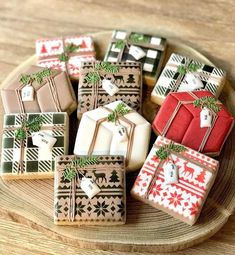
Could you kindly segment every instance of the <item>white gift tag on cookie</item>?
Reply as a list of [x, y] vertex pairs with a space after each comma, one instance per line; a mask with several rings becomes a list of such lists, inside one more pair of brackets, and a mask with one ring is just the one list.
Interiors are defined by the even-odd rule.
[[178, 170], [177, 166], [172, 162], [174, 161], [169, 161], [165, 163], [163, 167], [164, 174], [165, 180], [165, 184], [171, 184], [178, 183]]
[[29, 84], [22, 88], [21, 93], [22, 101], [33, 101], [34, 99], [34, 90], [33, 86], [32, 86]]
[[203, 107], [203, 108], [200, 113], [200, 127], [202, 128], [207, 127], [211, 127], [212, 119], [212, 114], [210, 110], [211, 109], [206, 108], [208, 107]]
[[111, 96], [115, 95], [119, 90], [119, 88], [113, 83], [109, 80], [107, 79], [103, 79], [102, 84], [102, 88]]
[[138, 60], [146, 56], [146, 54], [142, 48], [132, 45], [131, 45], [129, 49], [129, 54], [133, 56], [136, 60]]
[[92, 198], [101, 191], [99, 187], [97, 185], [92, 179], [92, 178], [83, 177], [81, 180], [80, 186], [81, 188], [84, 192], [90, 199]]
[[188, 86], [188, 91], [193, 91], [197, 89], [203, 88], [204, 86], [202, 82], [195, 74], [191, 73], [186, 73], [185, 78], [186, 82], [187, 80]]
[[44, 132], [40, 131], [38, 132], [36, 132], [32, 133], [32, 141], [33, 145], [38, 146], [40, 148], [45, 148], [51, 150], [52, 150], [52, 148], [55, 144], [57, 140], [56, 138]]
[[126, 127], [120, 124], [116, 127], [115, 134], [114, 132], [115, 139], [116, 139], [120, 142], [124, 142], [128, 140], [128, 136]]

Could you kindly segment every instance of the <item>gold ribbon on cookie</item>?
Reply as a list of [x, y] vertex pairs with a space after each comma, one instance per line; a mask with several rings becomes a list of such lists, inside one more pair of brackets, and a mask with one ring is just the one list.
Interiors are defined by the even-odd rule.
[[62, 110], [59, 100], [59, 99], [54, 78], [54, 71], [48, 68], [44, 68], [44, 69], [36, 73], [30, 74], [21, 74], [21, 76], [19, 80], [20, 85], [15, 90], [17, 96], [17, 100], [19, 105], [20, 111], [20, 113], [25, 113], [25, 110], [21, 95], [21, 91], [24, 87], [29, 85], [32, 86], [34, 82], [38, 85], [33, 87], [35, 91], [36, 91], [41, 88], [41, 87], [47, 83], [48, 83], [50, 92], [52, 96], [56, 111], [61, 112]]
[[[186, 92], [195, 100], [191, 101], [178, 101], [177, 105], [174, 110], [167, 122], [162, 132], [161, 133], [162, 136], [166, 136], [166, 134], [168, 131], [171, 125], [179, 110], [182, 105], [193, 104], [198, 100], [201, 100], [192, 92]], [[204, 148], [209, 137], [211, 132], [213, 129], [218, 118], [217, 111], [209, 106], [209, 108], [212, 114], [212, 122], [210, 127], [208, 127], [200, 145], [198, 150], [199, 152], [203, 151]], [[217, 103], [220, 104], [222, 103]]]
[[161, 51], [165, 50], [163, 45], [155, 45], [150, 43], [150, 36], [149, 36], [142, 34], [137, 33], [127, 32], [125, 38], [126, 39], [122, 39], [112, 38], [111, 43], [112, 43], [116, 46], [114, 47], [121, 50], [118, 53], [117, 62], [120, 62], [122, 59], [122, 57], [126, 46], [129, 49], [131, 45], [133, 45]]

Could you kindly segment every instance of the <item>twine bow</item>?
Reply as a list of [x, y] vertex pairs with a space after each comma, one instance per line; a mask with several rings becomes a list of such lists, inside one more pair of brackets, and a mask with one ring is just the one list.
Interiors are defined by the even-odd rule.
[[210, 127], [208, 127], [206, 132], [199, 147], [198, 151], [201, 152], [204, 148], [212, 130], [218, 118], [217, 112], [222, 108], [216, 103], [216, 99], [212, 98], [214, 97], [208, 97], [198, 98], [195, 94], [191, 92], [186, 92], [195, 100], [191, 101], [178, 101], [178, 103], [169, 119], [168, 120], [162, 132], [161, 133], [162, 136], [166, 136], [167, 133], [171, 125], [179, 110], [182, 105], [192, 104], [196, 107], [202, 107], [206, 104], [207, 106], [211, 111], [213, 119]]
[[121, 39], [112, 38], [111, 44], [112, 43], [114, 43], [115, 47], [116, 48], [120, 50], [118, 54], [117, 61], [118, 62], [122, 61], [122, 57], [126, 46], [129, 49], [131, 45], [133, 45], [147, 48], [154, 49], [162, 51], [164, 50], [164, 46], [162, 45], [155, 45], [150, 43], [150, 39], [151, 37], [147, 35], [136, 33], [127, 32], [126, 35], [125, 39], [121, 40]]

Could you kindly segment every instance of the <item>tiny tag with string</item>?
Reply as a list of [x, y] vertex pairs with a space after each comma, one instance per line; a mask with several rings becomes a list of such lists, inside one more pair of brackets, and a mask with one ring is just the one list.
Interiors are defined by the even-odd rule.
[[34, 99], [34, 89], [32, 85], [29, 84], [27, 85], [26, 86], [22, 88], [21, 93], [22, 101], [26, 102], [29, 101], [33, 101]]
[[97, 194], [102, 190], [97, 186], [97, 184], [91, 179], [93, 178], [90, 178], [83, 176], [81, 180], [80, 186], [81, 188], [84, 192], [89, 198], [90, 199], [91, 199]]
[[50, 150], [52, 150], [52, 148], [55, 144], [57, 140], [56, 138], [44, 132], [40, 131], [38, 132], [33, 132], [32, 135], [32, 141], [33, 145], [38, 146], [40, 148], [44, 148]]
[[113, 83], [108, 79], [103, 79], [102, 84], [102, 88], [111, 96], [115, 95], [119, 90], [119, 88]]
[[124, 142], [128, 140], [128, 136], [126, 127], [120, 124], [119, 123], [116, 127], [116, 129], [114, 135], [116, 139], [120, 142]]
[[200, 128], [209, 127], [211, 127], [212, 121], [212, 114], [209, 108], [205, 107], [203, 107], [200, 113]]
[[185, 78], [185, 79], [189, 86], [188, 87], [188, 91], [194, 91], [194, 90], [203, 88], [204, 86], [202, 82], [195, 74], [191, 73], [186, 73]]
[[166, 185], [178, 183], [178, 169], [177, 167], [172, 160], [170, 160], [166, 162], [165, 163], [163, 167], [164, 174], [165, 180], [165, 182], [164, 182]]
[[132, 45], [131, 45], [129, 49], [129, 54], [133, 56], [136, 60], [138, 60], [146, 56], [146, 54], [142, 48]]

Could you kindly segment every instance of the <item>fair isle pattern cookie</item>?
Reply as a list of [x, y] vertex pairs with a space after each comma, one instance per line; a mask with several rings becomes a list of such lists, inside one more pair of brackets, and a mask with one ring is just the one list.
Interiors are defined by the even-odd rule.
[[[117, 63], [113, 63], [101, 62], [98, 61], [94, 62], [84, 62], [81, 67], [79, 83], [78, 94], [78, 116], [88, 111], [96, 108], [110, 103], [114, 101], [121, 100], [134, 110], [141, 112], [142, 96], [142, 71], [140, 63], [122, 62]], [[117, 92], [113, 95], [109, 95], [107, 91], [104, 89], [103, 84], [104, 81], [111, 82], [117, 88]], [[92, 76], [95, 72], [95, 76], [94, 78], [98, 77], [98, 80], [91, 80], [86, 79]], [[95, 65], [104, 65], [104, 68], [97, 69]], [[110, 70], [105, 67], [106, 63], [109, 68], [115, 68]]]
[[202, 207], [213, 184], [218, 170], [219, 162], [213, 159], [188, 148], [184, 152], [178, 153], [171, 152], [171, 158], [178, 170], [178, 183], [170, 184], [165, 184], [165, 177], [163, 169], [165, 162], [160, 164], [160, 160], [156, 155], [156, 151], [163, 146], [172, 142], [169, 139], [159, 136], [156, 141], [147, 158], [137, 178], [131, 191], [131, 194], [135, 197], [149, 204], [158, 209], [162, 210], [179, 219], [191, 225], [195, 223], [200, 214]]
[[[58, 156], [56, 162], [54, 204], [54, 222], [58, 225], [117, 225], [124, 224], [126, 219], [125, 171], [124, 158], [121, 156], [104, 156], [97, 156], [98, 163], [91, 166], [87, 166], [78, 170], [76, 177], [76, 180], [67, 180], [64, 173], [67, 166], [75, 159], [79, 159], [81, 157], [73, 156]], [[84, 176], [92, 179], [99, 188], [100, 192], [90, 199], [81, 188], [81, 180]]]
[[67, 36], [62, 38], [42, 39], [38, 39], [36, 42], [36, 54], [38, 61], [38, 65], [42, 67], [46, 67], [57, 70], [66, 71], [71, 78], [78, 80], [80, 67], [81, 66], [81, 62], [86, 61], [95, 61], [95, 53], [94, 44], [92, 38], [88, 36], [75, 36], [71, 37]]

